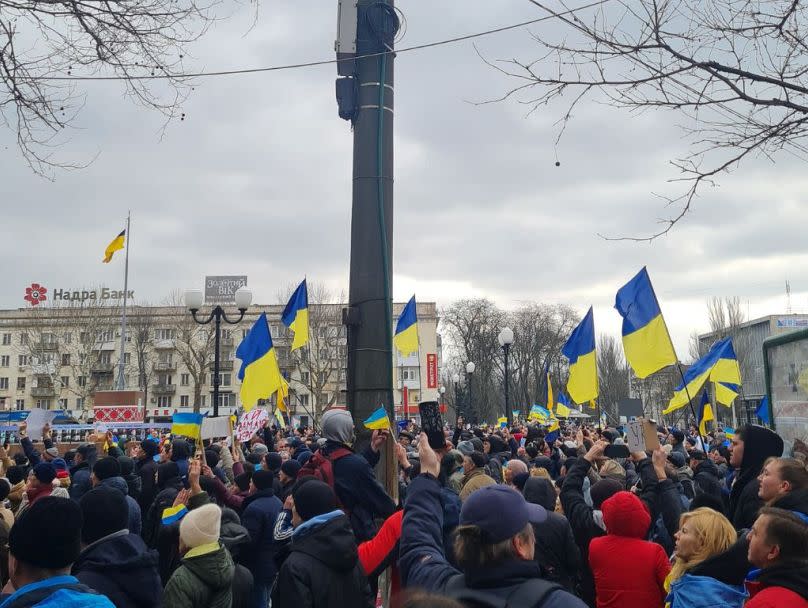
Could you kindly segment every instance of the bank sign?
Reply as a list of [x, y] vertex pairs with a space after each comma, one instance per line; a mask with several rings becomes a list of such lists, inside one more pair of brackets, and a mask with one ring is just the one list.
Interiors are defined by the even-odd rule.
[[[111, 289], [104, 287], [97, 289], [83, 289], [57, 288], [49, 290], [46, 286], [33, 282], [30, 286], [25, 288], [24, 300], [32, 306], [37, 306], [41, 303], [48, 300], [55, 302], [84, 302], [90, 300], [103, 301], [124, 299], [124, 291]], [[126, 294], [129, 299], [134, 299], [134, 292], [131, 290]]]

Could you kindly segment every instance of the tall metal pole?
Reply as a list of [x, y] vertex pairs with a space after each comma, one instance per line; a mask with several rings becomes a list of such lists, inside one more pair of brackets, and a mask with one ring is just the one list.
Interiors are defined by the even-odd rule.
[[512, 424], [513, 418], [509, 400], [509, 352], [510, 344], [507, 343], [502, 346], [504, 354], [504, 384], [505, 406], [509, 429]]
[[[392, 1], [358, 0], [357, 7], [356, 59], [353, 80], [357, 92], [354, 119], [353, 186], [349, 302], [343, 319], [347, 327], [348, 364], [347, 383], [347, 405], [353, 415], [359, 440], [367, 440], [369, 431], [360, 423], [382, 404], [387, 409], [389, 418], [394, 420], [392, 330], [393, 155], [394, 55], [391, 51], [398, 24]], [[390, 443], [382, 459], [388, 491], [395, 493], [397, 489], [397, 473]], [[371, 57], [363, 56], [382, 53]]]
[[117, 383], [117, 390], [125, 390], [125, 346], [126, 338], [127, 316], [128, 277], [128, 267], [130, 234], [130, 220], [131, 212], [128, 211], [125, 235], [125, 269], [123, 302], [121, 326], [121, 343], [119, 365]]
[[216, 306], [213, 311], [215, 322], [214, 370], [213, 387], [213, 416], [218, 417], [220, 377], [220, 343], [221, 321], [223, 310], [220, 306]]

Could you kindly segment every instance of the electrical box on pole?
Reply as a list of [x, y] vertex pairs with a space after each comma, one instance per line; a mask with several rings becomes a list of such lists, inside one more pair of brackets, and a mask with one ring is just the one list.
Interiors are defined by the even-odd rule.
[[337, 71], [339, 76], [354, 76], [356, 68], [355, 62], [357, 43], [357, 0], [338, 0], [337, 35], [335, 42], [335, 50], [337, 57]]

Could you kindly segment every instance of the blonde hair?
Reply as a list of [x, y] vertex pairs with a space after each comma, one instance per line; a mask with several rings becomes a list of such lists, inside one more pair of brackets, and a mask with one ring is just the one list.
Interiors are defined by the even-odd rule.
[[552, 482], [552, 478], [546, 468], [542, 467], [534, 467], [530, 469], [530, 476], [551, 480]]
[[724, 515], [710, 508], [704, 507], [682, 514], [680, 520], [680, 530], [686, 523], [691, 527], [700, 544], [696, 552], [686, 560], [677, 556], [672, 568], [669, 580], [673, 582], [702, 562], [711, 557], [726, 551], [737, 540], [737, 534], [733, 526]]

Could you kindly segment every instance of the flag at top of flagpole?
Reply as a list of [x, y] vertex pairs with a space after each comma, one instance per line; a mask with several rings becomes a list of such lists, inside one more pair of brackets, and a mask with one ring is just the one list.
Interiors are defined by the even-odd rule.
[[638, 378], [644, 378], [666, 366], [676, 364], [678, 360], [646, 268], [644, 268], [616, 293], [615, 307], [623, 318], [622, 333], [625, 356]]
[[598, 395], [599, 389], [597, 371], [595, 336], [592, 306], [572, 333], [562, 348], [562, 354], [569, 359], [569, 377], [567, 385], [567, 390], [574, 402], [580, 404], [595, 399]]
[[262, 313], [244, 339], [237, 348], [236, 355], [242, 362], [238, 377], [242, 383], [240, 394], [244, 411], [250, 411], [256, 404], [259, 399], [266, 399], [276, 392], [280, 392], [281, 396], [288, 394], [287, 384], [281, 373], [265, 313]]
[[307, 286], [305, 278], [296, 289], [290, 298], [281, 316], [282, 322], [294, 332], [293, 342], [290, 349], [293, 351], [305, 345], [309, 339], [309, 328], [308, 309]]
[[122, 230], [108, 245], [105, 250], [105, 256], [102, 261], [104, 263], [109, 263], [112, 259], [115, 252], [124, 249], [125, 243], [125, 236], [126, 230]]
[[418, 351], [419, 346], [417, 322], [417, 306], [414, 294], [404, 308], [398, 319], [393, 340], [395, 347], [402, 355], [406, 356]]

